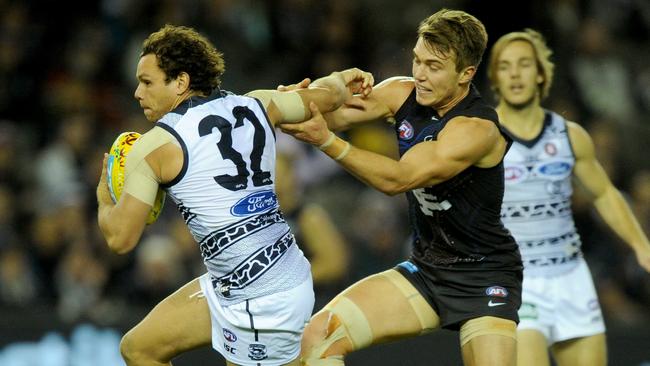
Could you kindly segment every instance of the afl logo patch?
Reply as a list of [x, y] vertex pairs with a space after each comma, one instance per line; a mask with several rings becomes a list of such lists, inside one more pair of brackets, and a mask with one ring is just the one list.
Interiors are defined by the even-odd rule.
[[262, 191], [253, 193], [241, 199], [233, 206], [232, 206], [230, 211], [233, 216], [244, 216], [263, 212], [278, 206], [277, 197], [273, 191]]
[[403, 120], [398, 128], [399, 138], [403, 140], [408, 140], [412, 138], [414, 134], [414, 130], [412, 126], [408, 121], [404, 120], [404, 122]]
[[503, 297], [507, 297], [508, 296], [508, 292], [506, 288], [499, 286], [492, 286], [486, 289], [486, 294], [489, 296]]
[[231, 331], [225, 328], [223, 328], [223, 335], [226, 340], [230, 342], [236, 342], [237, 340], [237, 336]]

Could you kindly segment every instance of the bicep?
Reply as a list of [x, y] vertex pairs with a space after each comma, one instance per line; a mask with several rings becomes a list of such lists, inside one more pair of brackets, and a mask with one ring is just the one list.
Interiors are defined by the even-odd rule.
[[573, 173], [576, 179], [593, 195], [598, 197], [605, 193], [608, 187], [612, 184], [605, 171], [597, 159], [593, 142], [587, 132], [582, 127], [570, 121], [568, 124], [570, 138], [576, 160]]
[[406, 165], [408, 171], [412, 172], [412, 179], [416, 188], [432, 185], [445, 181], [457, 175], [469, 167], [476, 164], [488, 154], [489, 154], [497, 142], [497, 134], [492, 131], [496, 128], [491, 122], [472, 119], [464, 119], [451, 122], [440, 132], [436, 141], [426, 141], [416, 145], [404, 154], [399, 163]]

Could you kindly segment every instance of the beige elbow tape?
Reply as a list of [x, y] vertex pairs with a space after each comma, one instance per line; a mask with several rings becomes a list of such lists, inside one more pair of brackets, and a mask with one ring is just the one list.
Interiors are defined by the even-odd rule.
[[253, 90], [245, 95], [259, 99], [266, 110], [272, 101], [276, 107], [280, 112], [284, 122], [290, 123], [303, 121], [306, 116], [305, 107], [301, 97], [296, 91], [282, 92], [271, 90]]
[[159, 127], [155, 127], [140, 137], [133, 146], [126, 159], [124, 192], [128, 193], [146, 204], [153, 206], [159, 186], [159, 179], [146, 161], [146, 158], [150, 153], [166, 143], [176, 143], [175, 138], [165, 130]]

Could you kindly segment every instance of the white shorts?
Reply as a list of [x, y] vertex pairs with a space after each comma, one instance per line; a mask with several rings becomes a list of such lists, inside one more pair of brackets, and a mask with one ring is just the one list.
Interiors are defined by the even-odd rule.
[[593, 281], [588, 267], [584, 259], [580, 258], [578, 266], [572, 270], [562, 275], [550, 277], [538, 276], [528, 276], [524, 273], [522, 296], [522, 304], [518, 314], [520, 318], [518, 330], [529, 329], [538, 330], [545, 336], [549, 345], [558, 342], [575, 338], [579, 338], [605, 333], [605, 326]]
[[229, 306], [220, 306], [207, 273], [200, 277], [201, 290], [206, 296], [211, 315], [212, 335], [212, 345], [224, 358], [231, 362], [240, 365], [263, 366], [279, 366], [290, 362], [299, 356], [302, 333], [313, 312], [314, 300], [313, 284], [311, 276], [299, 286], [286, 291], [251, 299]]

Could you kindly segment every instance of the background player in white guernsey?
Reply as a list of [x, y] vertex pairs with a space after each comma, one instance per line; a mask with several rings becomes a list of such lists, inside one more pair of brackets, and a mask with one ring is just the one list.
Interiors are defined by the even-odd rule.
[[357, 69], [348, 69], [314, 81], [309, 88], [293, 92], [255, 91], [244, 97], [224, 92], [218, 88], [224, 65], [221, 55], [208, 40], [190, 28], [167, 25], [144, 40], [142, 54], [137, 67], [138, 84], [135, 95], [147, 119], [157, 124], [135, 143], [126, 161], [124, 192], [116, 205], [111, 201], [106, 181], [106, 163], [97, 189], [99, 225], [111, 250], [125, 254], [135, 247], [142, 233], [157, 190], [162, 186], [176, 203], [199, 246], [207, 269], [206, 274], [190, 282], [157, 305], [144, 320], [125, 335], [121, 343], [121, 352], [128, 365], [169, 365], [172, 358], [182, 352], [211, 343], [225, 357], [229, 365], [297, 365], [302, 330], [313, 309], [314, 297], [309, 264], [298, 247], [279, 209], [274, 189], [275, 167], [275, 145], [274, 124], [300, 121], [310, 117], [309, 102], [328, 110], [336, 108], [354, 92], [368, 93], [373, 84], [372, 76]]
[[518, 365], [550, 365], [547, 348], [550, 344], [556, 362], [561, 366], [590, 365], [605, 365], [607, 361], [604, 324], [591, 275], [581, 253], [581, 240], [575, 228], [571, 209], [572, 177], [576, 177], [593, 196], [595, 207], [604, 220], [635, 252], [641, 266], [650, 272], [650, 244], [620, 193], [612, 184], [595, 157], [594, 146], [588, 133], [577, 124], [541, 107], [540, 102], [549, 92], [553, 75], [553, 65], [550, 59], [551, 52], [540, 34], [532, 30], [505, 34], [493, 46], [488, 68], [491, 85], [499, 99], [497, 110], [501, 122], [515, 141], [504, 160], [506, 186], [502, 210], [502, 220], [518, 242], [525, 268], [518, 334]]

